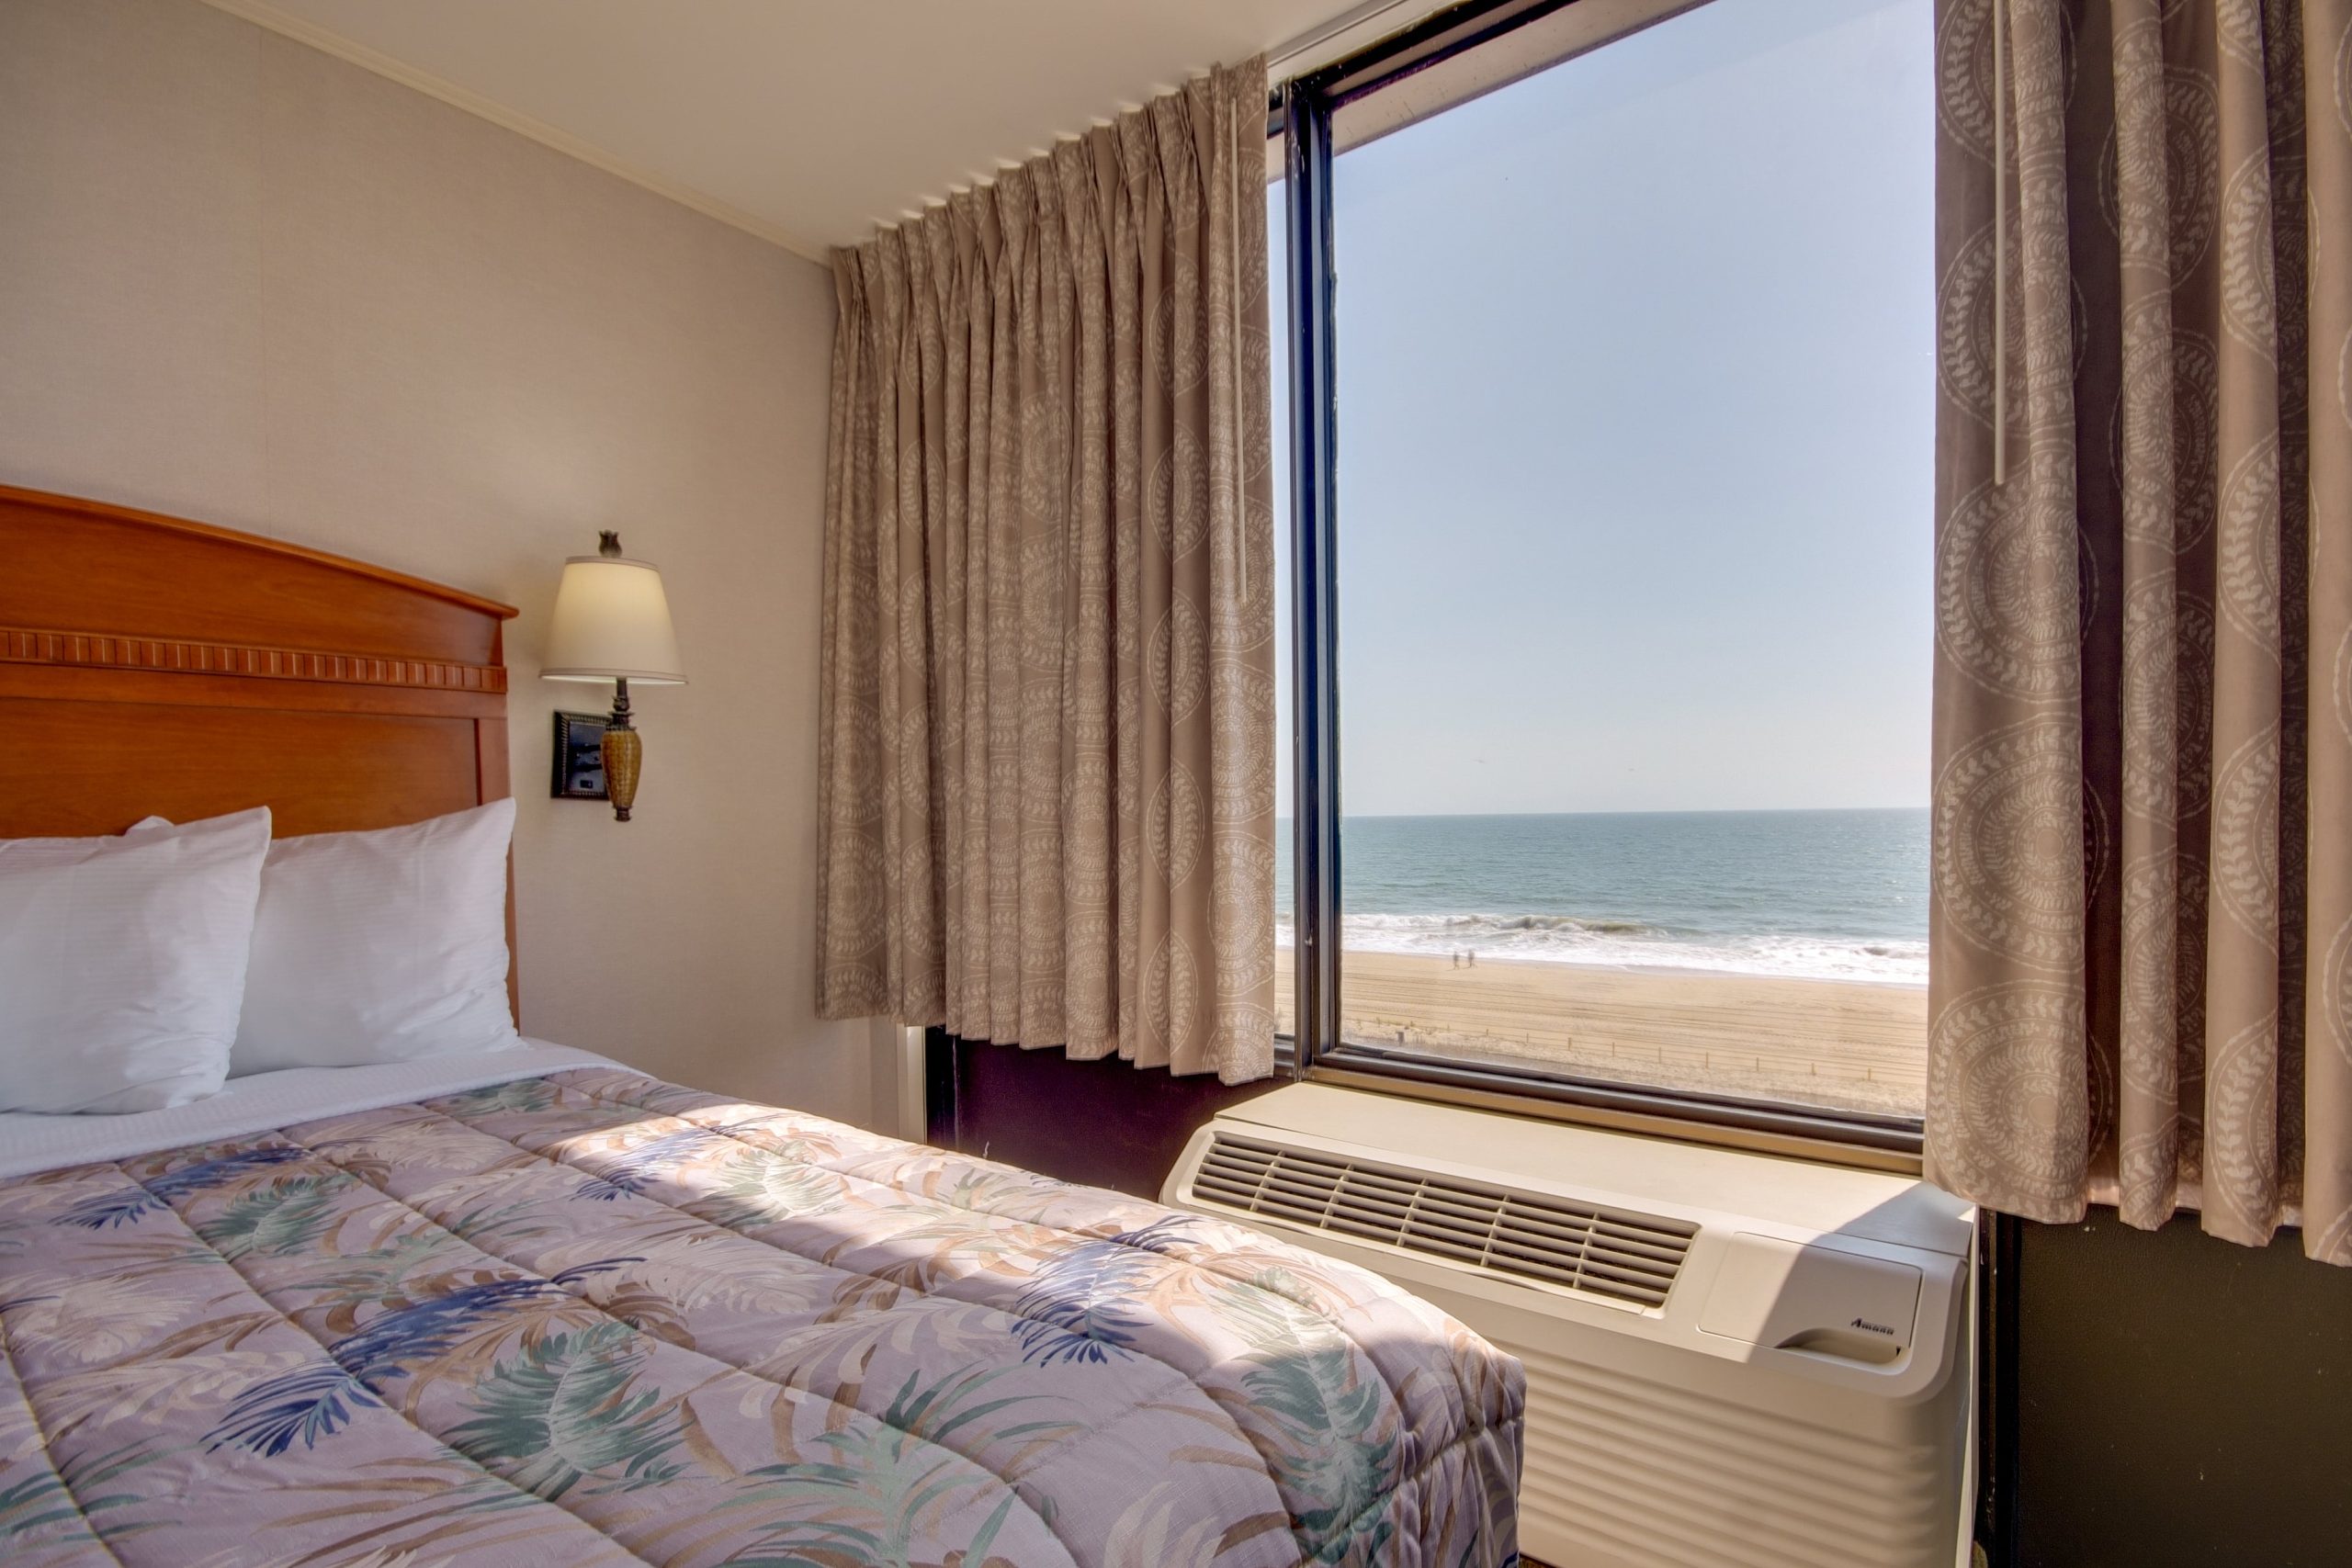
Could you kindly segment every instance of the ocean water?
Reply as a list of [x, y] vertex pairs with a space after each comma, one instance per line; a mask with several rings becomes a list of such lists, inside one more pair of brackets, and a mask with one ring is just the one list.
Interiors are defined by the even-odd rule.
[[[1341, 828], [1343, 947], [1437, 955], [1475, 951], [1481, 958], [1698, 970], [1920, 986], [1927, 978], [1928, 811], [1921, 809], [1348, 818]], [[1278, 823], [1278, 940], [1291, 942], [1291, 823]]]

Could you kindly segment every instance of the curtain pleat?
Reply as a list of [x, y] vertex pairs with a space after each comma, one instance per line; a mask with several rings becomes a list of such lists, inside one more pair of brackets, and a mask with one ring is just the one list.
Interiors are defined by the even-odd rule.
[[1939, 508], [1928, 1168], [1936, 1180], [1988, 1206], [2045, 1221], [2075, 1220], [2094, 1200], [2148, 1227], [2194, 1205], [2210, 1233], [2253, 1245], [2298, 1222], [2312, 1257], [2352, 1264], [2352, 0], [1940, 0], [1938, 21]]
[[2311, 654], [2303, 692], [2308, 819], [2303, 1184], [2307, 1247], [2316, 1257], [2352, 1260], [2352, 825], [2343, 804], [2352, 800], [2352, 0], [2310, 0], [2305, 12], [2304, 127], [2306, 201], [2311, 225], [2310, 276], [2302, 289], [2311, 311], [2304, 346], [2311, 435], [2305, 468], [2312, 500], [2305, 633]]
[[1216, 73], [835, 257], [839, 305], [828, 476], [819, 912], [819, 1009], [828, 1018], [884, 1014], [984, 1039], [1244, 1079], [1271, 1072], [1272, 1031], [1273, 542], [1262, 158], [1265, 72], [1255, 61]]

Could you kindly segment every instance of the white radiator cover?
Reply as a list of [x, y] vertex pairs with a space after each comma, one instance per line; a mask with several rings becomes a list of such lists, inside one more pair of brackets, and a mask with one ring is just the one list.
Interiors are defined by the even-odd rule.
[[1247, 1101], [1196, 1132], [1162, 1191], [1170, 1205], [1238, 1221], [1385, 1274], [1520, 1357], [1529, 1375], [1521, 1550], [1554, 1568], [1945, 1568], [1966, 1562], [1971, 1483], [1970, 1208], [1915, 1179], [1558, 1124], [1356, 1090], [1302, 1083]]

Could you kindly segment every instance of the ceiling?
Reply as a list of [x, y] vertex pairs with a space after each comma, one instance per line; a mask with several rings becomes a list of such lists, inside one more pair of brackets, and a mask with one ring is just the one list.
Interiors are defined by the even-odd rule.
[[1332, 32], [1335, 19], [1351, 31], [1400, 7], [1396, 0], [210, 0], [214, 5], [422, 89], [807, 254], [863, 239], [875, 224], [1170, 86], [1204, 67]]

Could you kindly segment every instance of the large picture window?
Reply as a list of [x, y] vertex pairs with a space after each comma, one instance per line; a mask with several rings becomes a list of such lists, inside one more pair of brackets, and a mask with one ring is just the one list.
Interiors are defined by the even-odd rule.
[[1529, 71], [1523, 61], [1588, 5], [1475, 8], [1290, 88], [1283, 179], [1271, 187], [1285, 381], [1294, 522], [1287, 631], [1295, 645], [1280, 911], [1283, 1015], [1309, 1064], [1522, 1089], [1723, 1122], [1752, 1117], [1897, 1145], [1912, 1136], [1924, 1092], [1934, 361], [1930, 0], [1710, 0]]

